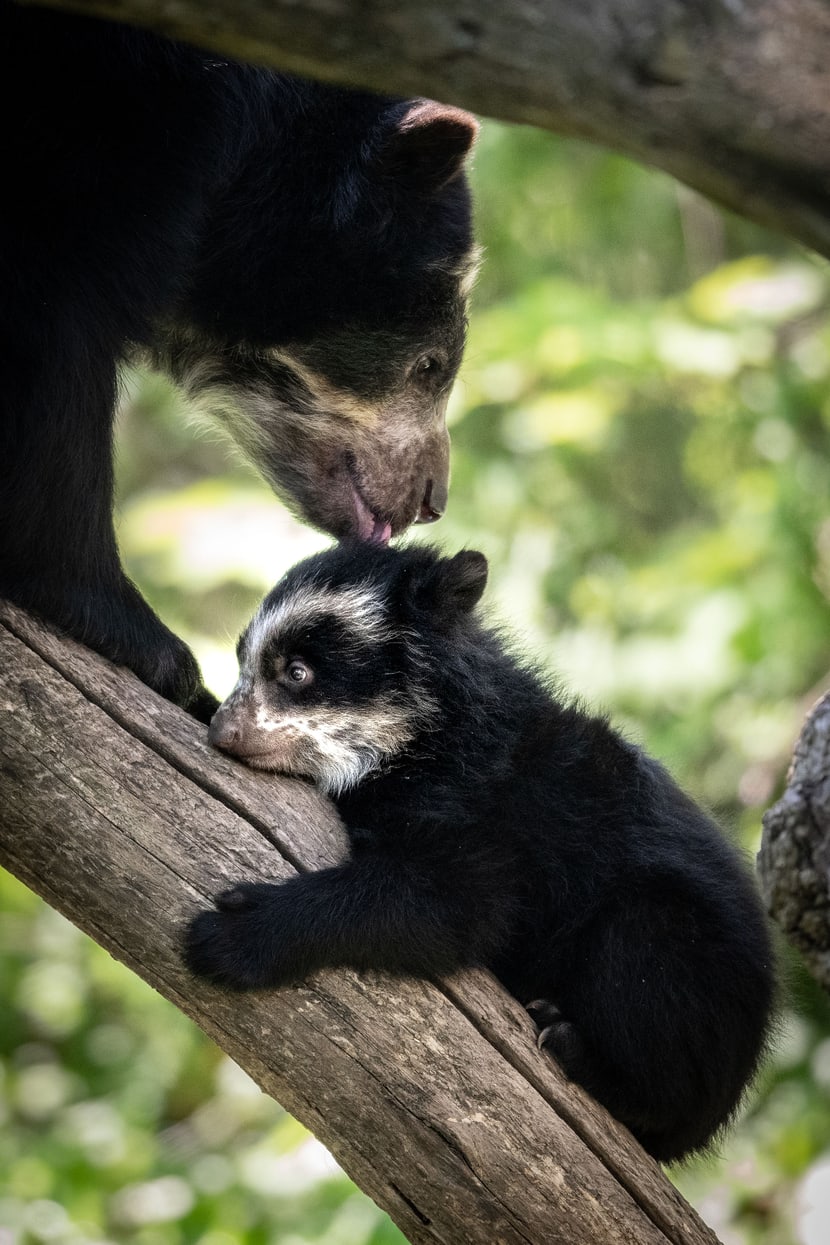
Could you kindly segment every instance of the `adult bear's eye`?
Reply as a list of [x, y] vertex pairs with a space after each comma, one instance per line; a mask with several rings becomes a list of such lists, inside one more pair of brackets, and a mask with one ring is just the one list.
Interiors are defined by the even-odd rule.
[[429, 355], [423, 355], [416, 362], [412, 370], [412, 375], [417, 379], [421, 380], [428, 379], [430, 380], [435, 379], [440, 375], [442, 368], [440, 361], [436, 357]]

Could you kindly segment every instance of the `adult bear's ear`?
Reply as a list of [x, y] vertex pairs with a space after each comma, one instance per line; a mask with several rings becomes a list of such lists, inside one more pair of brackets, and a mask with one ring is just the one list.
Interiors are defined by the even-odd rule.
[[470, 614], [482, 597], [488, 578], [488, 565], [485, 556], [478, 551], [464, 550], [450, 558], [437, 558], [431, 565], [414, 569], [408, 587], [410, 598], [418, 611], [428, 614], [433, 622], [451, 623], [464, 616]]
[[473, 115], [460, 108], [425, 99], [413, 102], [395, 121], [387, 135], [378, 157], [384, 172], [418, 193], [429, 194], [437, 192], [460, 174], [480, 127]]

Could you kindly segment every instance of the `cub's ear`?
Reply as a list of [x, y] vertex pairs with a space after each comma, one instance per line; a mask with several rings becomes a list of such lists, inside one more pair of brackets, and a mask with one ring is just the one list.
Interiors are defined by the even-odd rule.
[[428, 613], [433, 620], [449, 623], [472, 612], [482, 597], [487, 581], [488, 565], [485, 556], [478, 551], [464, 550], [450, 558], [441, 558], [432, 565], [414, 573], [409, 588], [412, 601], [418, 610]]
[[478, 133], [479, 125], [474, 116], [462, 109], [428, 100], [418, 100], [395, 123], [380, 152], [380, 163], [383, 171], [417, 193], [434, 194], [459, 175]]

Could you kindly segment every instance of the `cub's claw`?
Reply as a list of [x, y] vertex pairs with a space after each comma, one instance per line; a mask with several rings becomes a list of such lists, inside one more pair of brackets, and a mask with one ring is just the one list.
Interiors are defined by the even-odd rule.
[[540, 998], [528, 1002], [525, 1007], [537, 1027], [536, 1045], [540, 1051], [544, 1049], [546, 1038], [551, 1035], [555, 1025], [561, 1018], [561, 1013], [559, 1008], [549, 1000]]
[[574, 1025], [563, 1017], [557, 1005], [547, 999], [536, 999], [525, 1005], [538, 1030], [536, 1040], [537, 1048], [541, 1051], [546, 1051], [552, 1055], [568, 1077], [573, 1080], [580, 1080], [585, 1061], [585, 1048], [582, 1038]]

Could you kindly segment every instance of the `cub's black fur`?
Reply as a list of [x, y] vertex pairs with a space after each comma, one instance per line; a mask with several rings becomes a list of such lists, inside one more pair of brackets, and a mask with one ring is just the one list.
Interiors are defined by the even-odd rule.
[[161, 694], [208, 712], [194, 657], [151, 611], [120, 567], [112, 523], [111, 433], [119, 363], [137, 352], [171, 374], [202, 406], [211, 408], [279, 493], [306, 519], [337, 535], [384, 541], [414, 520], [437, 518], [446, 502], [448, 444], [443, 412], [465, 339], [465, 293], [473, 265], [469, 198], [462, 168], [477, 126], [470, 114], [427, 101], [404, 101], [324, 86], [226, 60], [139, 30], [0, 0], [5, 128], [0, 232], [3, 258], [0, 307], [0, 592], [134, 670]]
[[423, 546], [403, 550], [340, 547], [301, 563], [268, 595], [239, 643], [240, 680], [211, 723], [214, 744], [258, 768], [306, 774], [332, 793], [352, 838], [347, 862], [276, 885], [243, 883], [216, 898], [217, 910], [197, 915], [187, 934], [187, 959], [194, 972], [233, 989], [279, 986], [327, 965], [369, 967], [434, 976], [468, 965], [487, 965], [538, 1020], [542, 1044], [660, 1160], [673, 1160], [707, 1144], [733, 1113], [764, 1049], [774, 992], [772, 952], [762, 909], [748, 870], [732, 847], [659, 764], [576, 704], [562, 700], [542, 676], [514, 657], [474, 613], [486, 581], [486, 559], [473, 551], [446, 558]]

